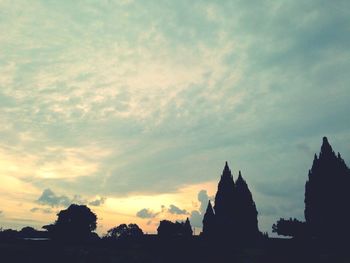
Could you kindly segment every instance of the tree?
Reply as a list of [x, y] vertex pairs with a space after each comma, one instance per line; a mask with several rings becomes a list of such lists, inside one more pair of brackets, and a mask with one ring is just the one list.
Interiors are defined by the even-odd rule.
[[27, 226], [28, 227], [23, 227], [20, 231], [20, 235], [24, 237], [31, 237], [35, 236], [36, 232], [37, 234], [37, 229], [36, 231], [33, 227]]
[[157, 229], [157, 232], [159, 236], [168, 237], [176, 235], [176, 230], [174, 226], [174, 223], [168, 220], [161, 220], [159, 225]]
[[277, 235], [289, 236], [298, 238], [299, 237], [303, 237], [307, 234], [306, 223], [298, 220], [294, 218], [294, 219], [291, 218], [288, 220], [281, 218], [276, 222], [278, 223], [273, 224], [272, 228], [272, 232], [279, 234]]
[[20, 233], [16, 230], [10, 229], [2, 229], [1, 227], [0, 234], [0, 240], [4, 240], [6, 241], [10, 240], [14, 240], [18, 238], [18, 233]]
[[66, 210], [62, 210], [58, 213], [58, 217], [54, 224], [44, 226], [43, 228], [48, 230], [49, 234], [52, 239], [70, 241], [84, 241], [97, 236], [92, 233], [96, 228], [97, 217], [87, 206], [83, 205], [71, 204]]
[[120, 240], [131, 239], [140, 238], [144, 234], [137, 224], [127, 224], [129, 225], [124, 224], [120, 224], [119, 226], [109, 229], [104, 237], [104, 239], [111, 240]]
[[158, 235], [162, 237], [173, 237], [180, 236], [185, 237], [192, 236], [193, 233], [192, 230], [189, 219], [187, 218], [185, 222], [177, 222], [173, 223], [173, 222], [166, 220], [162, 220], [159, 225], [157, 229]]

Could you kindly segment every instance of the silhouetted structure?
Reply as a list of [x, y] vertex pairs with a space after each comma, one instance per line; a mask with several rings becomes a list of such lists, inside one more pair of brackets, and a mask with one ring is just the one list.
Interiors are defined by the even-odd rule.
[[262, 236], [258, 228], [257, 210], [250, 191], [247, 184], [239, 171], [238, 179], [234, 183], [232, 173], [226, 161], [222, 175], [218, 184], [218, 189], [215, 198], [214, 212], [213, 210], [210, 201], [203, 219], [203, 236], [210, 237], [214, 236], [223, 239], [230, 239], [238, 241], [252, 241]]
[[55, 240], [60, 240], [68, 242], [71, 241], [85, 241], [93, 239], [98, 238], [97, 234], [92, 232], [96, 229], [96, 225], [97, 217], [87, 206], [83, 205], [71, 204], [66, 210], [62, 210], [58, 213], [58, 217], [54, 224], [43, 226], [43, 228], [48, 230], [50, 237]]
[[350, 194], [349, 190], [350, 184], [350, 171], [341, 157], [340, 152], [336, 155], [328, 141], [327, 137], [323, 137], [323, 141], [319, 157], [315, 154], [312, 166], [308, 174], [308, 179], [305, 185], [305, 208], [304, 213], [306, 222], [301, 222], [295, 219], [286, 220], [282, 219], [272, 226], [273, 231], [281, 235], [286, 235], [296, 237], [310, 237], [325, 241], [328, 243], [336, 243], [348, 240], [350, 233]]
[[161, 237], [165, 237], [169, 238], [174, 237], [180, 237], [178, 236], [185, 237], [191, 237], [193, 233], [191, 225], [189, 219], [187, 218], [185, 222], [176, 222], [174, 223], [170, 221], [166, 220], [162, 220], [159, 225], [157, 229], [158, 235]]
[[234, 204], [235, 188], [233, 177], [230, 169], [226, 161], [225, 166], [218, 185], [218, 189], [215, 198], [214, 211], [215, 209], [216, 232], [222, 236], [224, 235], [231, 236], [235, 234], [235, 224], [234, 220], [235, 208]]
[[193, 234], [192, 227], [190, 223], [189, 218], [186, 218], [186, 220], [184, 224], [183, 225], [183, 235], [186, 236], [192, 236]]
[[237, 227], [236, 234], [239, 238], [249, 240], [256, 238], [261, 234], [258, 228], [258, 222], [257, 217], [258, 213], [250, 191], [247, 184], [243, 178], [242, 179], [241, 171], [239, 171], [238, 179], [236, 180], [235, 187], [235, 207], [236, 213], [234, 219]]
[[305, 187], [305, 217], [308, 230], [313, 237], [330, 239], [344, 239], [349, 237], [350, 233], [350, 172], [340, 154], [336, 155], [333, 150], [326, 137], [324, 137], [319, 156], [315, 155], [312, 167], [309, 171], [308, 178]]
[[216, 227], [215, 215], [210, 201], [209, 199], [207, 208], [203, 218], [203, 235], [205, 235], [207, 237], [212, 237], [215, 235]]

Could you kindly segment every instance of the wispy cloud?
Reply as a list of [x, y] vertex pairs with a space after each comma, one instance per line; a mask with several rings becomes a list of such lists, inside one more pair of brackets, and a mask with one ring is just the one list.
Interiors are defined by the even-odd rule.
[[30, 212], [34, 213], [39, 212], [47, 214], [49, 214], [53, 213], [52, 209], [51, 208], [47, 208], [33, 207], [34, 208], [30, 209]]

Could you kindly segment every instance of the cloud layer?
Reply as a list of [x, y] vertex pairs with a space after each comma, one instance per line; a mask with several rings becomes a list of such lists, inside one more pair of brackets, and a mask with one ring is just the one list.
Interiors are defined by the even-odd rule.
[[[178, 193], [182, 187], [209, 181], [217, 182], [225, 160], [230, 161], [234, 173], [241, 169], [250, 186], [256, 202], [264, 232], [269, 230], [274, 220], [282, 216], [303, 216], [303, 189], [314, 153], [319, 150], [322, 136], [326, 135], [336, 150], [350, 163], [349, 101], [350, 65], [349, 2], [345, 0], [327, 1], [190, 1], [100, 1], [94, 4], [72, 1], [5, 1], [0, 1], [1, 29], [0, 49], [0, 180], [13, 188], [0, 187], [4, 201], [10, 193], [12, 199], [36, 207], [35, 197], [45, 189], [37, 202], [52, 208], [64, 206], [73, 201], [99, 206], [105, 202], [102, 196], [116, 197]], [[196, 211], [193, 215], [199, 223], [206, 202], [204, 192], [200, 199], [201, 207], [197, 209], [172, 202], [183, 209], [170, 208], [174, 213]], [[158, 208], [141, 203], [139, 208], [150, 207], [143, 215]], [[195, 203], [197, 192], [192, 192]]]

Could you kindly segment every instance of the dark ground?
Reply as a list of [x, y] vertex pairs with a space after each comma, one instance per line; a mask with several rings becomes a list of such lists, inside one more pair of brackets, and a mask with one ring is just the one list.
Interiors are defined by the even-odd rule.
[[99, 263], [108, 262], [128, 262], [132, 263], [147, 262], [157, 263], [166, 262], [198, 262], [202, 263], [207, 262], [272, 263], [276, 262], [281, 263], [298, 262], [350, 263], [350, 254], [348, 250], [323, 247], [322, 249], [307, 242], [298, 242], [294, 240], [271, 239], [259, 245], [253, 246], [249, 248], [239, 248], [238, 245], [227, 245], [210, 244], [199, 239], [191, 240], [163, 240], [151, 239], [140, 242], [124, 243], [110, 243], [98, 242], [93, 244], [77, 245], [59, 244], [49, 241], [24, 241], [0, 242], [0, 263], [6, 263], [19, 262], [23, 263], [40, 262], [59, 262], [66, 263], [73, 262], [77, 263], [94, 262]]

